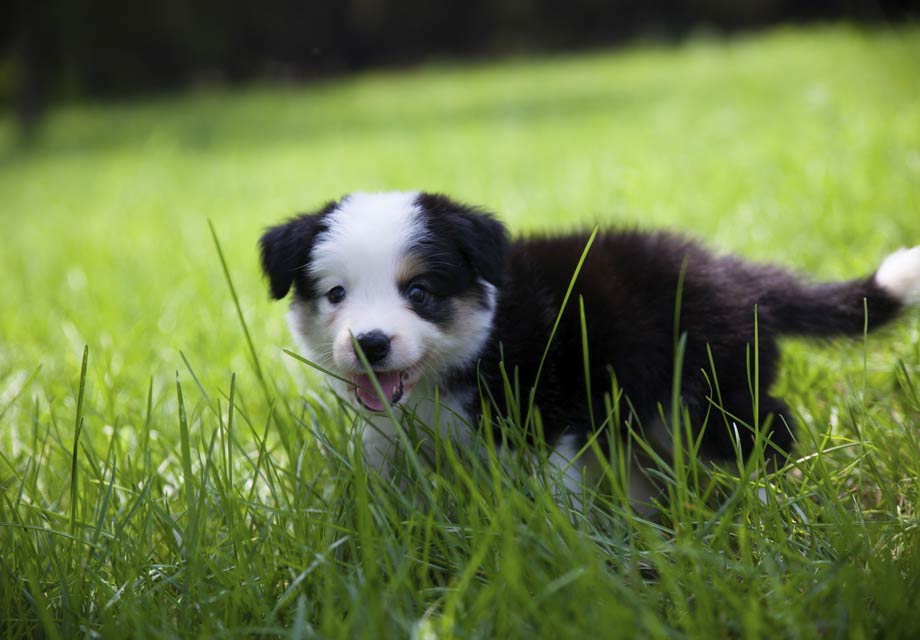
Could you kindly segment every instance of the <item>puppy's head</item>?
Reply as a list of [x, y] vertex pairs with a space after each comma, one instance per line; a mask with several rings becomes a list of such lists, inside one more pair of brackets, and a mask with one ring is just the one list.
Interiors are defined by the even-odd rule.
[[505, 276], [509, 245], [504, 227], [489, 215], [437, 194], [400, 193], [352, 194], [311, 214], [299, 216], [268, 230], [261, 239], [261, 261], [274, 299], [284, 298], [290, 289], [294, 290], [289, 320], [292, 331], [313, 360], [350, 382], [339, 387], [363, 407], [377, 412], [385, 408], [363, 366], [358, 351], [364, 352], [387, 401], [394, 405], [431, 392], [446, 373], [473, 364], [489, 336], [498, 290]]

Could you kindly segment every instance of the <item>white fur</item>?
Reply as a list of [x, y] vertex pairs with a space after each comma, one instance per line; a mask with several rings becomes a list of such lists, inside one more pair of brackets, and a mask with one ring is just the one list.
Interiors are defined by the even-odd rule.
[[495, 288], [484, 282], [490, 299], [487, 308], [471, 310], [447, 332], [419, 317], [407, 304], [398, 290], [398, 273], [406, 257], [408, 245], [425, 234], [415, 202], [416, 192], [378, 194], [355, 194], [348, 196], [327, 218], [328, 230], [315, 245], [309, 270], [322, 292], [341, 285], [346, 291], [346, 300], [336, 305], [321, 299], [318, 314], [313, 318], [303, 306], [294, 305], [289, 320], [295, 333], [305, 338], [312, 356], [343, 373], [363, 371], [352, 347], [352, 337], [377, 329], [391, 338], [391, 353], [386, 363], [387, 369], [400, 369], [422, 365], [428, 374], [442, 370], [446, 366], [464, 364], [477, 353], [488, 335], [495, 307]]
[[[601, 478], [601, 468], [592, 451], [585, 451], [580, 456], [576, 438], [571, 435], [563, 435], [557, 441], [548, 461], [551, 468], [560, 474], [556, 493], [557, 499], [561, 498], [563, 490], [568, 493], [572, 506], [580, 511], [584, 511], [585, 488], [595, 487]], [[639, 514], [647, 516], [654, 513], [653, 499], [660, 493], [650, 481], [644, 472], [639, 462], [634, 460], [629, 466], [628, 490], [630, 503]]]
[[[568, 493], [573, 505], [579, 510], [583, 508], [584, 484], [587, 479], [585, 475], [586, 466], [584, 461], [586, 456], [578, 456], [579, 451], [576, 438], [571, 435], [567, 434], [561, 436], [556, 443], [548, 461], [551, 468], [556, 471], [561, 473], [560, 480], [561, 487]], [[556, 490], [557, 499], [562, 496], [560, 491]]]
[[340, 373], [360, 372], [362, 367], [353, 350], [352, 337], [378, 329], [392, 338], [389, 368], [400, 369], [413, 365], [421, 358], [430, 324], [423, 321], [407, 307], [397, 287], [397, 273], [408, 244], [423, 231], [418, 223], [414, 193], [388, 193], [384, 194], [354, 194], [345, 198], [327, 218], [328, 230], [314, 246], [310, 272], [316, 280], [320, 291], [327, 291], [337, 286], [345, 287], [346, 299], [335, 306], [321, 298], [316, 319], [320, 325], [309, 335], [321, 338], [310, 342], [327, 342], [327, 337], [332, 336], [331, 351], [332, 359]]
[[[420, 318], [406, 302], [398, 287], [410, 245], [428, 233], [416, 204], [417, 192], [372, 194], [353, 194], [344, 199], [325, 219], [326, 229], [314, 245], [308, 274], [316, 280], [320, 293], [341, 285], [347, 293], [343, 301], [333, 305], [322, 297], [314, 304], [295, 297], [288, 315], [289, 325], [300, 346], [311, 360], [347, 379], [364, 370], [353, 349], [352, 337], [379, 329], [391, 339], [391, 350], [384, 364], [388, 370], [414, 369], [418, 379], [401, 401], [392, 407], [395, 417], [404, 425], [409, 414], [438, 435], [462, 447], [469, 446], [473, 433], [472, 417], [463, 410], [472, 404], [471, 389], [457, 395], [440, 387], [440, 375], [449, 368], [471, 364], [488, 339], [499, 294], [494, 286], [482, 280], [478, 283], [486, 295], [486, 304], [464, 302], [448, 329]], [[554, 491], [559, 499], [566, 492], [575, 508], [583, 509], [584, 484], [599, 480], [599, 468], [592, 452], [579, 456], [576, 436], [562, 435], [549, 456], [549, 466], [560, 475]], [[384, 475], [389, 475], [395, 449], [401, 445], [396, 426], [387, 414], [363, 412], [368, 422], [363, 434], [363, 452], [367, 463]], [[638, 509], [653, 495], [652, 487], [636, 464], [630, 474], [630, 495]], [[361, 410], [350, 384], [332, 378], [331, 387]], [[426, 449], [430, 442], [412, 443]]]
[[920, 245], [909, 249], [903, 248], [896, 251], [885, 258], [875, 275], [875, 282], [884, 290], [905, 304], [920, 304]]
[[[413, 398], [394, 407], [394, 413], [405, 429], [405, 416], [408, 411], [423, 425], [437, 434], [441, 438], [447, 438], [459, 447], [466, 447], [472, 440], [471, 417], [461, 410], [467, 400], [450, 394], [440, 394], [436, 403], [433, 392], [426, 393], [428, 385], [423, 381], [420, 385], [425, 385], [426, 389], [416, 388], [413, 392]], [[396, 428], [391, 419], [387, 415], [374, 414], [367, 416], [367, 424], [362, 436], [362, 444], [365, 461], [382, 475], [389, 475], [394, 452], [401, 443]], [[423, 449], [427, 450], [430, 443], [422, 442]]]
[[[314, 244], [309, 271], [322, 293], [340, 285], [346, 292], [345, 300], [335, 305], [321, 297], [314, 312], [311, 305], [295, 298], [288, 316], [289, 326], [310, 359], [345, 378], [364, 371], [353, 349], [352, 337], [379, 329], [391, 339], [390, 352], [384, 363], [387, 370], [412, 370], [417, 380], [393, 410], [398, 418], [409, 412], [434, 431], [461, 444], [469, 439], [470, 416], [456, 414], [469, 400], [441, 392], [437, 404], [434, 400], [440, 374], [452, 367], [469, 364], [488, 339], [497, 297], [495, 287], [481, 280], [488, 303], [463, 310], [447, 330], [421, 318], [411, 308], [399, 290], [400, 271], [405, 268], [409, 246], [427, 233], [416, 204], [417, 192], [353, 194], [345, 198], [326, 218], [327, 229]], [[393, 448], [398, 441], [396, 429], [388, 416], [370, 413], [364, 435], [364, 449], [367, 463], [386, 474]], [[356, 402], [351, 386], [336, 379], [330, 383], [341, 396]]]

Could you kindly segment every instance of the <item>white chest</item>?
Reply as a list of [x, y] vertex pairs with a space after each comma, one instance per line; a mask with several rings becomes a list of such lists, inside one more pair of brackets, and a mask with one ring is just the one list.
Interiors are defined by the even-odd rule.
[[404, 407], [397, 406], [394, 415], [399, 421], [398, 427], [389, 416], [380, 414], [368, 415], [362, 440], [366, 463], [383, 475], [388, 474], [397, 448], [410, 445], [414, 448], [430, 449], [435, 439], [448, 438], [456, 445], [463, 446], [469, 444], [475, 429], [473, 418], [465, 409], [468, 398], [455, 394], [443, 394], [434, 399], [433, 394], [419, 394], [421, 399]]

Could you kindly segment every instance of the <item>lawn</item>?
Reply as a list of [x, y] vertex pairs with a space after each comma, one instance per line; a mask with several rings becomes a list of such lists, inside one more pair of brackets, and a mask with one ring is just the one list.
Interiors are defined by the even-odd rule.
[[358, 424], [309, 368], [289, 355], [283, 303], [271, 303], [258, 268], [256, 242], [264, 226], [352, 190], [438, 190], [497, 211], [515, 232], [609, 225], [674, 228], [702, 237], [712, 248], [779, 262], [828, 280], [870, 273], [887, 252], [920, 239], [920, 30], [828, 27], [597, 53], [461, 65], [443, 63], [303, 86], [212, 88], [133, 101], [58, 106], [33, 150], [17, 150], [10, 115], [0, 115], [0, 635], [4, 637], [478, 637], [917, 637], [920, 619], [920, 312], [865, 340], [784, 344], [784, 372], [777, 386], [800, 420], [799, 461], [777, 474], [751, 477], [748, 469], [711, 469], [677, 456], [657, 469], [673, 496], [653, 517], [640, 517], [612, 493], [585, 515], [558, 506], [542, 476], [521, 461], [507, 468], [440, 444], [441, 476], [409, 464], [399, 487], [368, 472], [355, 452]]

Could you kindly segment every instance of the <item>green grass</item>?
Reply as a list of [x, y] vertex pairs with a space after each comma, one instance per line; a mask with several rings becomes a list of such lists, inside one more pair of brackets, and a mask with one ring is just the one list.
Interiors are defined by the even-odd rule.
[[[702, 236], [715, 248], [783, 263], [827, 279], [869, 273], [886, 252], [920, 239], [920, 30], [866, 32], [840, 27], [609, 53], [464, 66], [438, 65], [309, 86], [213, 90], [124, 104], [74, 104], [55, 109], [35, 150], [14, 151], [12, 120], [0, 117], [0, 637], [148, 636], [435, 637], [915, 637], [920, 627], [920, 314], [865, 341], [784, 345], [785, 369], [777, 388], [800, 417], [800, 462], [787, 472], [755, 481], [737, 470], [711, 470], [684, 459], [664, 461], [660, 473], [676, 497], [656, 518], [642, 519], [613, 495], [584, 517], [559, 508], [541, 475], [520, 462], [506, 469], [440, 443], [436, 474], [409, 464], [400, 483], [381, 482], [357, 457], [354, 415], [325, 391], [320, 378], [281, 350], [290, 346], [281, 304], [270, 304], [257, 264], [255, 242], [265, 225], [351, 190], [414, 188], [443, 191], [495, 209], [516, 231], [610, 224], [671, 227]], [[219, 238], [252, 342], [249, 349], [207, 222]]]

